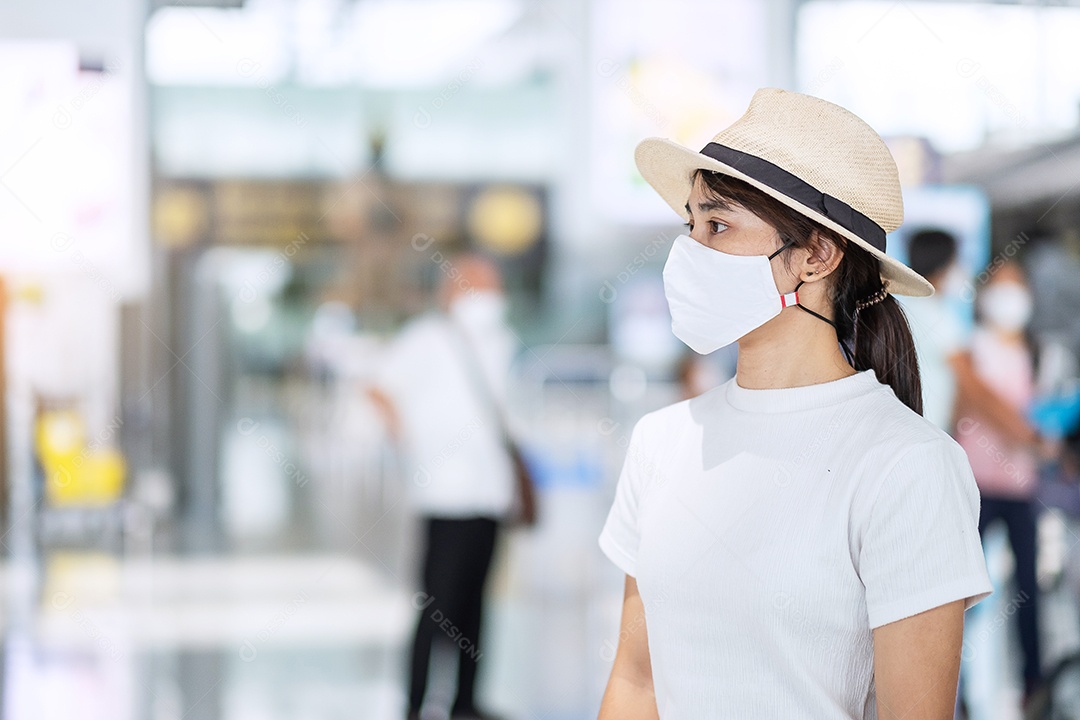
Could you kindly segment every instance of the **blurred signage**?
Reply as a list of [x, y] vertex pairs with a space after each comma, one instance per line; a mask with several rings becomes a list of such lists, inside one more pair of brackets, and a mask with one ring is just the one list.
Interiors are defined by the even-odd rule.
[[221, 244], [251, 244], [277, 246], [287, 246], [301, 236], [320, 238], [325, 236], [322, 183], [279, 181], [223, 181], [213, 184], [214, 229], [216, 241]]
[[130, 68], [108, 63], [101, 69], [81, 70], [76, 47], [63, 42], [0, 42], [0, 63], [6, 70], [0, 77], [0, 238], [0, 271], [12, 273], [60, 273], [74, 271], [89, 277], [116, 302], [145, 290], [149, 265], [136, 226], [139, 193], [135, 175], [137, 140]]
[[153, 222], [155, 239], [160, 245], [176, 248], [205, 243], [281, 247], [288, 246], [302, 236], [313, 241], [326, 240], [331, 190], [328, 183], [296, 181], [224, 180], [215, 182], [197, 181], [170, 181], [162, 183], [155, 193]]

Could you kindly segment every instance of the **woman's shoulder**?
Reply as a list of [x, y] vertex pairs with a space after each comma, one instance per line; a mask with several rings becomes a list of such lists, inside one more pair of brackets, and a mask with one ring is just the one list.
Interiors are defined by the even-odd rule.
[[724, 400], [723, 389], [727, 383], [723, 383], [697, 396], [677, 401], [646, 413], [639, 418], [634, 427], [634, 433], [637, 437], [637, 442], [668, 446], [673, 438], [683, 437], [691, 426], [703, 424], [707, 416], [713, 416], [722, 410]]
[[[836, 403], [831, 403], [820, 408], [820, 422], [839, 429], [848, 448], [866, 450], [898, 448], [929, 441], [952, 441], [951, 436], [926, 417], [903, 402], [890, 385], [875, 377], [876, 382], [864, 383], [859, 392]], [[712, 402], [723, 399], [719, 397]]]
[[695, 399], [684, 399], [664, 406], [646, 413], [640, 417], [635, 426], [635, 432], [644, 440], [661, 443], [665, 442], [664, 438], [679, 434], [687, 423], [692, 421], [690, 410], [690, 403]]
[[873, 397], [867, 398], [873, 405], [872, 411], [866, 413], [865, 417], [874, 421], [860, 424], [858, 432], [863, 433], [860, 444], [867, 449], [867, 453], [879, 457], [881, 462], [887, 462], [889, 458], [898, 458], [913, 448], [920, 447], [929, 450], [951, 452], [951, 445], [959, 449], [955, 439], [931, 421], [906, 405], [885, 385], [885, 392], [875, 393]]

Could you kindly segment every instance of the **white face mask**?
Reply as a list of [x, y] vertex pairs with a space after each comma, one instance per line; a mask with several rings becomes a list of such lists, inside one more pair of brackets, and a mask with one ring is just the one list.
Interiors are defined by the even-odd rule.
[[466, 327], [477, 329], [484, 329], [499, 326], [505, 319], [507, 304], [505, 296], [500, 292], [489, 290], [476, 290], [467, 293], [457, 298], [450, 304], [449, 311], [452, 317]]
[[987, 322], [997, 328], [1008, 331], [1015, 331], [1023, 329], [1031, 317], [1033, 306], [1031, 295], [1025, 287], [1015, 282], [1001, 281], [985, 287], [979, 295], [979, 306], [980, 312]]
[[[665, 291], [672, 318], [672, 329], [675, 335], [693, 350], [701, 354], [707, 354], [738, 340], [780, 313], [783, 308], [798, 304], [797, 292], [780, 294], [775, 283], [770, 262], [786, 245], [769, 256], [758, 255], [744, 256], [727, 254], [705, 246], [684, 234], [675, 239], [663, 272]], [[803, 308], [822, 319], [831, 322], [816, 313]]]

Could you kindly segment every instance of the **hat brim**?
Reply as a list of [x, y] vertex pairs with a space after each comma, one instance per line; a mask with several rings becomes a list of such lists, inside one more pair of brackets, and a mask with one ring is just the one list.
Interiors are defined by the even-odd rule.
[[783, 193], [725, 163], [664, 138], [647, 138], [639, 143], [635, 151], [635, 161], [641, 175], [679, 216], [688, 219], [685, 207], [692, 187], [692, 177], [695, 170], [702, 169], [721, 173], [746, 182], [794, 210], [855, 243], [881, 261], [881, 276], [889, 281], [887, 289], [890, 293], [909, 296], [923, 297], [935, 294], [933, 285], [923, 277], [896, 259], [879, 250], [854, 233], [813, 209], [789, 197]]

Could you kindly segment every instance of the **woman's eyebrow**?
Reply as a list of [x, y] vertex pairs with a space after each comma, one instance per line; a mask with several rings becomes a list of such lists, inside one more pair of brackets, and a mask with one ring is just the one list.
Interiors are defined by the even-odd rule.
[[[698, 212], [703, 214], [715, 210], [728, 211], [732, 211], [732, 206], [728, 203], [722, 200], [717, 200], [715, 199], [696, 203]], [[692, 213], [689, 202], [685, 206], [687, 213]]]

